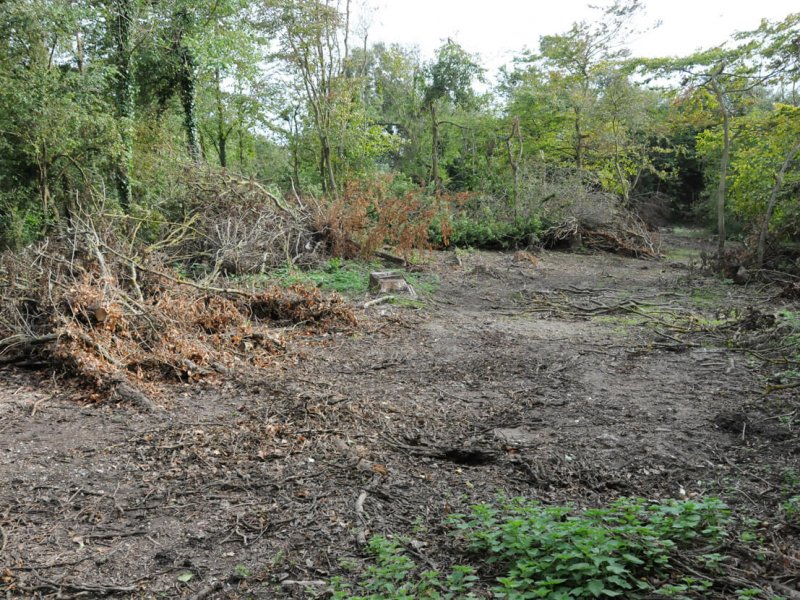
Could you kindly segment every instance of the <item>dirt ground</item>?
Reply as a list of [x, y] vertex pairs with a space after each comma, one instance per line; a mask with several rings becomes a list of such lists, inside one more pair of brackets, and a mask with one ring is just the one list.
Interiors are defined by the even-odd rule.
[[[48, 373], [0, 369], [0, 588], [9, 597], [278, 598], [325, 594], [325, 581], [344, 573], [342, 564], [361, 565], [368, 560], [359, 541], [373, 534], [412, 536], [416, 561], [443, 567], [459, 558], [440, 522], [447, 514], [504, 494], [591, 507], [624, 496], [648, 497], [721, 496], [773, 557], [757, 568], [741, 563], [741, 577], [767, 590], [772, 582], [794, 589], [800, 581], [800, 532], [781, 519], [781, 504], [800, 492], [800, 463], [796, 389], [764, 395], [768, 371], [757, 357], [710, 338], [680, 336], [637, 311], [646, 306], [712, 319], [733, 308], [771, 315], [786, 305], [769, 286], [734, 286], [696, 272], [697, 240], [672, 237], [667, 260], [644, 261], [607, 254], [536, 253], [538, 261], [515, 253], [453, 252], [435, 254], [428, 270], [438, 276], [438, 288], [418, 301], [358, 308], [359, 328], [322, 337], [298, 336], [286, 355], [265, 371], [241, 373], [233, 380], [166, 387], [161, 400], [164, 410], [150, 415], [122, 405], [82, 405], [71, 400], [72, 384]], [[604, 310], [624, 303], [633, 310]]]

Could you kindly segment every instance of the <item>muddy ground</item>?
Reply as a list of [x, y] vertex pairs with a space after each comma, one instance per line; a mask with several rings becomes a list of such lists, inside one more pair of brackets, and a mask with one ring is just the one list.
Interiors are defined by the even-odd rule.
[[435, 254], [428, 269], [439, 284], [418, 301], [358, 308], [358, 330], [296, 339], [287, 354], [263, 372], [242, 372], [233, 380], [167, 387], [161, 399], [164, 410], [150, 415], [119, 404], [83, 405], [72, 400], [72, 384], [48, 373], [0, 369], [0, 588], [10, 597], [251, 598], [325, 596], [325, 581], [369, 560], [359, 542], [373, 534], [412, 536], [415, 561], [441, 567], [460, 559], [441, 523], [446, 514], [504, 494], [593, 507], [625, 495], [658, 498], [721, 496], [733, 509], [739, 528], [730, 543], [744, 557], [752, 537], [767, 557], [759, 566], [738, 563], [738, 577], [764, 590], [796, 588], [800, 579], [800, 532], [787, 521], [781, 505], [800, 490], [800, 466], [797, 388], [764, 395], [766, 380], [776, 369], [718, 336], [678, 335], [665, 314], [714, 320], [735, 308], [762, 316], [789, 307], [770, 286], [736, 286], [701, 274], [692, 266], [699, 250], [697, 240], [672, 237], [664, 261], [645, 261], [608, 254], [536, 253], [536, 259], [514, 253], [454, 252]]

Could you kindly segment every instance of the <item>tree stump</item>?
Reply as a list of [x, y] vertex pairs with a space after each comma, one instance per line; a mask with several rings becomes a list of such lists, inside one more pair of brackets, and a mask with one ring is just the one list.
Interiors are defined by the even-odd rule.
[[369, 284], [369, 291], [373, 293], [382, 294], [399, 293], [406, 294], [416, 298], [417, 295], [412, 286], [407, 282], [402, 274], [390, 271], [378, 271], [370, 273]]

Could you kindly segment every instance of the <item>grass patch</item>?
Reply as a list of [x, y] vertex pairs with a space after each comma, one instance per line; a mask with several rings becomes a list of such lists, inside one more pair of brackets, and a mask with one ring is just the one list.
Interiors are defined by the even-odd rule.
[[700, 258], [701, 251], [699, 249], [689, 248], [671, 248], [666, 254], [666, 258], [674, 262], [689, 262], [693, 260], [698, 261]]
[[433, 273], [425, 272], [408, 272], [400, 271], [405, 277], [408, 282], [419, 295], [432, 295], [440, 288], [440, 280], [439, 276]]
[[303, 284], [317, 287], [326, 291], [336, 292], [348, 297], [352, 297], [368, 290], [369, 272], [382, 269], [380, 263], [368, 263], [356, 261], [347, 261], [337, 258], [331, 258], [325, 265], [311, 270], [302, 270], [291, 268], [277, 269], [266, 275], [267, 281], [286, 287], [297, 284]]
[[708, 230], [701, 228], [694, 228], [677, 226], [673, 228], [672, 233], [677, 237], [692, 239], [708, 238], [711, 234]]
[[688, 296], [688, 298], [693, 305], [703, 308], [715, 308], [723, 305], [728, 298], [730, 290], [711, 286], [693, 288]]
[[[340, 294], [351, 299], [364, 294], [368, 291], [370, 273], [374, 271], [386, 271], [386, 267], [379, 261], [368, 262], [331, 258], [323, 265], [314, 269], [304, 270], [288, 267], [272, 270], [268, 274], [248, 279], [248, 283], [257, 285], [274, 284], [284, 287], [301, 284]], [[433, 294], [438, 288], [440, 282], [438, 276], [432, 273], [409, 272], [402, 269], [390, 269], [403, 275], [419, 295]]]
[[627, 327], [643, 325], [647, 322], [647, 319], [639, 315], [631, 314], [620, 314], [618, 315], [605, 315], [597, 317], [594, 319], [596, 323], [600, 324], [609, 325], [617, 327], [622, 326]]
[[422, 309], [426, 307], [426, 303], [424, 301], [417, 298], [403, 297], [394, 297], [389, 303], [395, 306], [412, 309]]

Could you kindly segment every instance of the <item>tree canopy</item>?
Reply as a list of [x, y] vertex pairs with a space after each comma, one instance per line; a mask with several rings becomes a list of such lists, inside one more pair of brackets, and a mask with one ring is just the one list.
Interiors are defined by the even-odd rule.
[[797, 158], [800, 63], [800, 12], [735, 33], [726, 45], [706, 48], [689, 56], [658, 59], [632, 57], [625, 43], [637, 31], [632, 24], [644, 5], [638, 0], [620, 0], [599, 9], [598, 20], [575, 22], [567, 31], [542, 36], [533, 50], [521, 50], [513, 64], [488, 78], [479, 58], [453, 40], [445, 40], [429, 61], [413, 49], [369, 41], [369, 29], [355, 22], [349, 0], [226, 0], [202, 5], [186, 2], [8, 0], [0, 19], [0, 243], [9, 248], [36, 239], [79, 206], [97, 205], [168, 222], [182, 219], [182, 204], [173, 188], [178, 174], [188, 167], [226, 169], [278, 191], [336, 200], [352, 185], [390, 176], [398, 194], [412, 187], [431, 197], [464, 192], [497, 220], [539, 215], [553, 177], [617, 196], [631, 211], [658, 196], [675, 219], [717, 223], [721, 252], [730, 234], [751, 230], [766, 238], [787, 239], [796, 235], [800, 221], [797, 198], [800, 169]]

